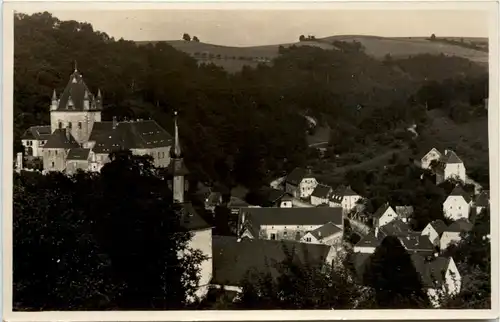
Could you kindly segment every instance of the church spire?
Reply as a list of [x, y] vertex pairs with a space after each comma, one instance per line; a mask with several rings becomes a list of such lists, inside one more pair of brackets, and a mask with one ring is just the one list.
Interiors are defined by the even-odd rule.
[[77, 68], [77, 62], [78, 61], [74, 60], [74, 72], [76, 73], [78, 71]]
[[173, 156], [176, 158], [181, 158], [181, 149], [179, 139], [178, 127], [177, 120], [177, 111], [175, 111], [174, 114], [174, 127], [175, 135], [174, 140], [175, 138], [174, 145], [174, 151]]
[[57, 99], [56, 90], [55, 89], [53, 90], [52, 101], [56, 101]]

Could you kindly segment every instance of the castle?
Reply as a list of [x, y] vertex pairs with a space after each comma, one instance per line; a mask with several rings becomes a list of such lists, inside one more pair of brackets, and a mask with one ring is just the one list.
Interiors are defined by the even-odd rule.
[[101, 121], [102, 105], [102, 95], [100, 89], [95, 97], [85, 83], [81, 74], [76, 67], [59, 99], [54, 89], [50, 106], [50, 125], [30, 127], [21, 138], [24, 149], [25, 155], [43, 159], [43, 171], [61, 171], [69, 174], [74, 173], [79, 169], [87, 171], [99, 171], [105, 163], [109, 161], [109, 153], [114, 150], [125, 149], [131, 150], [136, 155], [151, 155], [154, 160], [154, 165], [158, 167], [167, 167], [170, 163], [170, 148], [172, 144], [172, 136], [153, 120], [117, 121], [115, 117], [110, 121]]
[[[117, 121], [115, 117], [111, 122], [101, 121], [102, 103], [102, 95], [100, 89], [95, 97], [87, 87], [80, 72], [75, 68], [65, 89], [58, 99], [54, 89], [50, 109], [50, 126], [34, 126], [29, 128], [22, 137], [25, 155], [43, 160], [43, 172], [58, 171], [72, 174], [79, 170], [98, 172], [109, 160], [110, 152], [121, 150], [131, 150], [134, 155], [152, 155], [155, 167], [167, 167], [170, 179], [169, 184], [173, 194], [173, 201], [180, 207], [182, 224], [192, 235], [188, 248], [200, 250], [207, 258], [201, 263], [197, 297], [203, 297], [207, 292], [212, 276], [212, 228], [196, 211], [192, 204], [186, 200], [184, 195], [187, 189], [186, 176], [188, 172], [183, 159], [180, 143], [176, 112], [174, 123], [174, 138], [153, 120]], [[18, 170], [22, 169], [22, 154], [18, 154], [17, 162]]]

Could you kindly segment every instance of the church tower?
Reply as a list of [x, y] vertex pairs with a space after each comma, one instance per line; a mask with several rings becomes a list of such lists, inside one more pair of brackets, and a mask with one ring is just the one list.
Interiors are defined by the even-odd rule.
[[187, 169], [185, 166], [181, 149], [179, 138], [177, 119], [177, 110], [174, 113], [174, 130], [175, 134], [174, 139], [174, 145], [171, 149], [171, 160], [170, 173], [172, 177], [172, 183], [173, 199], [175, 203], [184, 203], [185, 201], [184, 196], [186, 188], [185, 177], [188, 173]]

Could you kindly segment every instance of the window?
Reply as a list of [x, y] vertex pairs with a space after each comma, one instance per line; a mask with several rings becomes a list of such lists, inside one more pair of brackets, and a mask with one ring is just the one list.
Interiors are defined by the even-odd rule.
[[283, 233], [283, 237], [284, 235], [286, 238], [287, 234], [287, 231], [284, 231]]
[[72, 129], [72, 122], [69, 122], [68, 124], [68, 128], [71, 129]]
[[82, 129], [82, 122], [78, 122], [78, 129]]
[[307, 237], [306, 240], [307, 242], [311, 242], [311, 238], [309, 237]]
[[271, 233], [271, 240], [276, 240], [276, 234], [275, 233]]
[[57, 156], [58, 155], [58, 151], [56, 149], [55, 151], [55, 155]]
[[53, 169], [55, 165], [54, 162], [51, 162], [51, 166]]
[[62, 129], [63, 125], [61, 121], [59, 121], [58, 126], [59, 129]]

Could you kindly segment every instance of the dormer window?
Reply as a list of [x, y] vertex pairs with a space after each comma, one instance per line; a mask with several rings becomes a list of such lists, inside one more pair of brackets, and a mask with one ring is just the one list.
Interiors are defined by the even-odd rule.
[[78, 122], [78, 129], [82, 129], [82, 122]]

